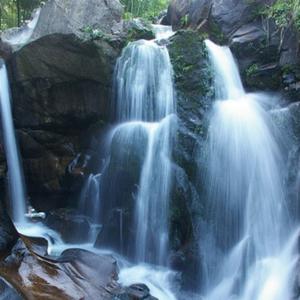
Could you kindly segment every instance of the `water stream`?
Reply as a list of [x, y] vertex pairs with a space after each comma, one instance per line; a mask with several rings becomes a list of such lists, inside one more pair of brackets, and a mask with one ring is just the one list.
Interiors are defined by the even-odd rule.
[[26, 204], [25, 199], [25, 191], [23, 181], [23, 176], [22, 171], [15, 134], [11, 108], [10, 97], [10, 93], [9, 82], [6, 67], [4, 61], [0, 60], [0, 99], [1, 117], [1, 121], [3, 132], [3, 136], [4, 144], [8, 167], [9, 189], [11, 200], [11, 208], [13, 220], [17, 223], [24, 223], [25, 221]]
[[298, 232], [291, 224], [285, 197], [283, 172], [284, 168], [282, 153], [277, 141], [277, 134], [276, 129], [264, 107], [265, 98], [260, 94], [249, 94], [245, 93], [239, 74], [238, 68], [228, 47], [220, 47], [210, 41], [206, 42], [215, 76], [216, 100], [211, 117], [208, 142], [207, 195], [206, 222], [203, 226], [202, 231], [203, 236], [200, 242], [203, 278], [202, 287], [206, 300], [232, 299], [247, 300], [282, 300], [291, 298], [292, 278], [292, 273], [297, 260], [296, 247]]

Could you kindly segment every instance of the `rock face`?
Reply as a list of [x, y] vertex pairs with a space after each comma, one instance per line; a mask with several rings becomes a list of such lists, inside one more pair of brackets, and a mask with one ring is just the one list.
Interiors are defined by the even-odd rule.
[[299, 203], [300, 187], [300, 123], [300, 102], [296, 102], [284, 108], [273, 110], [271, 113], [273, 119], [278, 128], [283, 139], [282, 143], [286, 154], [286, 159], [287, 163], [286, 168], [286, 181], [288, 189], [288, 199], [291, 203], [290, 207], [294, 208], [290, 212], [295, 218], [295, 219], [300, 217], [300, 207]]
[[67, 165], [72, 161], [85, 145], [85, 136], [89, 127], [97, 123], [107, 121], [109, 117], [109, 101], [113, 68], [119, 50], [103, 40], [91, 41], [83, 41], [72, 35], [55, 35], [44, 37], [26, 46], [12, 56], [9, 62], [14, 109], [15, 124], [17, 128], [28, 186], [30, 196], [42, 196], [43, 193], [66, 197], [69, 195], [62, 195]]
[[6, 212], [6, 210], [3, 204], [2, 205], [3, 200], [3, 198], [0, 203], [0, 259], [8, 255], [11, 249], [14, 245], [18, 238], [17, 232], [16, 231], [9, 217]]
[[168, 19], [174, 28], [192, 28], [208, 34], [210, 38], [220, 44], [229, 44], [239, 63], [241, 73], [246, 87], [251, 90], [281, 91], [292, 101], [299, 96], [300, 77], [297, 65], [299, 62], [299, 36], [297, 32], [291, 29], [286, 33], [281, 46], [280, 35], [273, 21], [263, 17], [258, 13], [265, 5], [269, 5], [275, 2], [274, 0], [197, 0], [193, 1], [185, 0], [173, 0], [168, 11]]
[[91, 139], [87, 134], [89, 128], [99, 129], [110, 117], [110, 99], [112, 76], [115, 62], [124, 43], [125, 33], [114, 35], [113, 27], [120, 25], [123, 8], [117, 0], [111, 1], [98, 0], [88, 1], [48, 1], [41, 10], [39, 20], [31, 38], [31, 42], [13, 53], [8, 60], [8, 66], [12, 89], [14, 118], [19, 140], [29, 195], [34, 206], [40, 209], [63, 207], [70, 204], [69, 199], [75, 205], [76, 199], [72, 199], [72, 193], [78, 196], [78, 189], [74, 188], [72, 181], [82, 182], [84, 170], [72, 175], [73, 169], [68, 167], [78, 154], [88, 148]]
[[205, 140], [207, 128], [207, 114], [211, 106], [213, 93], [211, 89], [211, 82], [212, 78], [208, 61], [207, 52], [204, 43], [204, 36], [195, 31], [189, 30], [180, 31], [170, 39], [169, 51], [174, 70], [174, 76], [177, 95], [177, 112], [179, 120], [176, 144], [173, 155], [174, 159], [173, 169], [174, 179], [174, 185], [172, 191], [172, 197], [170, 223], [170, 234], [173, 253], [170, 259], [174, 268], [183, 272], [183, 279], [182, 283], [184, 288], [196, 288], [198, 280], [198, 239], [199, 233], [197, 229], [200, 220], [201, 208], [202, 183], [198, 181], [200, 177], [197, 171], [197, 162], [199, 161], [201, 149]]
[[108, 34], [113, 33], [118, 30], [118, 23], [120, 23], [123, 12], [123, 7], [118, 0], [112, 0], [108, 1], [102, 0], [92, 0], [88, 1], [82, 0], [74, 0], [76, 1], [68, 0], [51, 0], [46, 2], [40, 13], [40, 18], [30, 40], [35, 40], [44, 36], [57, 33], [64, 34], [72, 34], [81, 35], [83, 29], [90, 27], [101, 31]]

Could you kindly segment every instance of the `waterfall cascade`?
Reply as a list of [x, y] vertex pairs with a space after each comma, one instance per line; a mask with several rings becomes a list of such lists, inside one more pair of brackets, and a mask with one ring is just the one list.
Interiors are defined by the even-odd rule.
[[[131, 238], [134, 248], [134, 260], [138, 265], [121, 268], [120, 282], [126, 286], [141, 281], [150, 287], [152, 295], [162, 300], [171, 300], [175, 299], [170, 286], [170, 277], [174, 274], [165, 268], [144, 265], [148, 263], [163, 266], [167, 266], [168, 244], [168, 224], [169, 196], [171, 181], [171, 158], [172, 134], [176, 124], [176, 116], [175, 97], [172, 78], [173, 72], [167, 48], [158, 44], [156, 40], [149, 41], [141, 40], [129, 44], [123, 51], [117, 62], [114, 77], [114, 120], [117, 124], [111, 132], [107, 140], [108, 148], [105, 166], [101, 170], [99, 174], [90, 176], [86, 184], [81, 201], [81, 206], [88, 206], [89, 194], [93, 194], [93, 203], [87, 211], [88, 216], [93, 216], [94, 222], [98, 223], [102, 222], [100, 215], [104, 202], [110, 200], [102, 198], [101, 189], [105, 188], [103, 180], [109, 172], [110, 163], [118, 166], [123, 165], [139, 171], [138, 178], [138, 187], [134, 199], [135, 203], [134, 218], [130, 232], [133, 232]], [[158, 40], [167, 38], [172, 34], [171, 27], [155, 26]], [[120, 251], [123, 251], [123, 209], [117, 209], [120, 216], [119, 225]], [[95, 211], [96, 206], [99, 210], [98, 215]]]
[[[137, 229], [135, 240], [136, 250], [135, 257], [138, 262], [150, 262], [165, 265], [168, 243], [168, 205], [170, 182], [170, 146], [171, 132], [170, 125], [174, 121], [175, 105], [172, 78], [172, 67], [166, 47], [157, 45], [155, 41], [146, 41], [142, 40], [128, 45], [117, 63], [115, 75], [116, 109], [117, 121], [124, 122], [120, 125], [122, 129], [121, 135], [132, 141], [134, 136], [142, 128], [143, 133], [146, 137], [147, 143], [136, 202], [135, 222]], [[140, 138], [135, 138], [136, 143], [134, 147], [138, 148], [140, 144]]]
[[[116, 125], [109, 138], [110, 149], [108, 155], [106, 167], [102, 169], [100, 174], [90, 176], [84, 192], [84, 197], [92, 193], [94, 205], [90, 206], [92, 211], [89, 215], [93, 214], [95, 223], [100, 222], [100, 217], [95, 210], [96, 205], [101, 212], [102, 199], [98, 189], [101, 185], [101, 178], [105, 173], [111, 160], [117, 161], [116, 165], [121, 165], [124, 161], [135, 157], [135, 162], [141, 165], [138, 169], [140, 170], [138, 188], [135, 197], [134, 227], [137, 229], [131, 239], [135, 245], [135, 258], [137, 262], [149, 262], [162, 265], [166, 265], [168, 242], [168, 206], [170, 183], [171, 124], [175, 122], [175, 106], [172, 76], [173, 72], [168, 52], [166, 47], [158, 45], [155, 40], [149, 41], [141, 40], [129, 44], [124, 50], [116, 65], [114, 77], [114, 106]], [[170, 29], [161, 27], [157, 28], [159, 37], [165, 37], [170, 35]], [[87, 200], [81, 199], [82, 204]], [[122, 214], [120, 210], [120, 221]]]
[[207, 195], [206, 222], [203, 226], [200, 247], [201, 251], [203, 280], [202, 287], [206, 300], [232, 299], [232, 297], [243, 300], [274, 300], [291, 299], [292, 274], [297, 258], [295, 251], [299, 231], [294, 232], [289, 216], [285, 198], [282, 155], [276, 139], [276, 129], [263, 105], [263, 96], [256, 94], [246, 94], [243, 88], [237, 67], [233, 57], [228, 47], [220, 47], [207, 40], [206, 44], [215, 74], [216, 102], [214, 106], [210, 123], [208, 142]]
[[54, 243], [63, 243], [59, 234], [40, 223], [32, 223], [26, 219], [26, 209], [27, 207], [25, 185], [23, 179], [23, 171], [20, 160], [19, 155], [12, 115], [10, 99], [10, 91], [8, 78], [5, 64], [0, 59], [0, 100], [1, 116], [4, 144], [8, 168], [8, 178], [11, 209], [12, 218], [18, 231], [25, 235], [36, 237], [44, 237], [49, 243], [48, 253], [50, 254]]
[[13, 46], [22, 46], [26, 44], [31, 38], [35, 28], [39, 20], [40, 12], [41, 12], [41, 8], [37, 8], [33, 13], [32, 15], [32, 19], [24, 25], [16, 30], [15, 28], [13, 31], [7, 31], [7, 33], [2, 34], [2, 37], [1, 37], [4, 42], [8, 43]]
[[4, 144], [8, 167], [9, 175], [9, 189], [11, 200], [11, 208], [13, 220], [17, 223], [24, 223], [25, 221], [26, 204], [25, 199], [25, 190], [24, 188], [22, 171], [15, 134], [12, 116], [10, 98], [10, 93], [8, 77], [6, 67], [3, 61], [0, 59], [0, 97], [1, 117], [3, 133]]

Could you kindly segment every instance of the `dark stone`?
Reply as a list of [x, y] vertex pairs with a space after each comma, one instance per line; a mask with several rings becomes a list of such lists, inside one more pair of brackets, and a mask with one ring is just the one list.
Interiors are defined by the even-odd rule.
[[10, 56], [12, 54], [12, 50], [11, 46], [7, 43], [1, 40], [1, 37], [0, 39], [0, 58], [4, 58], [2, 59], [7, 60]]
[[6, 209], [4, 205], [3, 204], [3, 198], [0, 203], [0, 259], [2, 259], [6, 256], [9, 255], [11, 249], [15, 244], [18, 238], [18, 235], [16, 230], [11, 220], [6, 211]]
[[171, 38], [170, 43], [168, 47], [174, 70], [175, 84], [177, 95], [177, 103], [178, 125], [176, 142], [173, 151], [173, 157], [174, 163], [172, 171], [173, 177], [173, 186], [171, 195], [170, 214], [170, 241], [172, 252], [170, 259], [172, 266], [177, 270], [182, 272], [182, 277], [181, 284], [183, 289], [191, 289], [196, 290], [199, 282], [198, 240], [199, 236], [198, 228], [198, 224], [201, 219], [201, 215], [203, 199], [201, 197], [203, 186], [203, 182], [199, 181], [198, 177], [198, 162], [206, 137], [208, 112], [211, 108], [214, 91], [212, 89], [212, 76], [209, 64], [207, 51], [204, 42], [205, 37], [197, 31], [188, 30], [179, 32]]
[[13, 287], [8, 284], [5, 280], [1, 279], [0, 280], [0, 291], [1, 299], [4, 300], [22, 300], [22, 298], [16, 291]]
[[[69, 205], [73, 197], [73, 207], [77, 198], [79, 186], [83, 179], [69, 172], [69, 164], [76, 158], [79, 153], [87, 148], [87, 136], [90, 137], [89, 128], [94, 128], [98, 123], [102, 125], [109, 120], [111, 82], [115, 62], [120, 50], [104, 39], [90, 40], [83, 40], [73, 35], [66, 35], [56, 34], [44, 37], [29, 44], [13, 54], [8, 65], [11, 79], [15, 125], [18, 129], [18, 136], [29, 194], [32, 199], [32, 203], [39, 209], [53, 209]], [[40, 201], [48, 202], [43, 208]], [[52, 197], [52, 205], [48, 201]]]
[[141, 39], [150, 40], [154, 39], [155, 35], [149, 22], [142, 19], [137, 18], [126, 22], [125, 20], [124, 25], [124, 32], [126, 35], [127, 41], [133, 41]]
[[85, 243], [89, 241], [89, 234], [91, 231], [90, 223], [87, 217], [80, 215], [76, 211], [68, 209], [61, 209], [48, 213], [46, 218], [45, 223], [48, 227], [59, 233], [64, 241], [64, 242], [72, 244], [79, 243]]

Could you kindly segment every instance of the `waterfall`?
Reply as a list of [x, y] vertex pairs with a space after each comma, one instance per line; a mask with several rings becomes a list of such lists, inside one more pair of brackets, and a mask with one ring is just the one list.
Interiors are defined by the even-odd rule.
[[2, 35], [2, 40], [7, 43], [14, 47], [18, 46], [22, 46], [26, 44], [31, 38], [35, 28], [39, 20], [41, 9], [42, 8], [37, 8], [33, 13], [31, 17], [31, 20], [21, 27], [17, 29], [5, 31]]
[[11, 109], [10, 98], [10, 91], [8, 77], [6, 67], [4, 61], [0, 60], [0, 100], [2, 128], [4, 144], [8, 167], [9, 191], [10, 192], [12, 217], [16, 223], [24, 223], [25, 221], [26, 204], [25, 199], [25, 192], [24, 188], [22, 170], [16, 141]]
[[207, 172], [207, 192], [206, 221], [202, 229], [202, 236], [199, 243], [202, 261], [203, 282], [202, 287], [205, 300], [233, 299], [248, 300], [276, 300], [291, 299], [292, 274], [297, 260], [296, 247], [298, 232], [292, 228], [285, 199], [284, 179], [282, 175], [284, 166], [281, 150], [277, 141], [276, 129], [264, 107], [265, 97], [259, 94], [247, 94], [244, 90], [236, 63], [228, 47], [220, 47], [209, 41], [205, 41], [215, 73], [216, 100], [212, 113], [209, 130], [207, 150], [208, 161]]
[[135, 257], [137, 262], [148, 262], [165, 265], [167, 256], [168, 242], [168, 207], [171, 176], [170, 172], [171, 132], [171, 126], [175, 121], [175, 104], [172, 78], [173, 72], [168, 52], [166, 46], [160, 46], [154, 41], [141, 40], [129, 44], [124, 50], [116, 65], [115, 76], [115, 89], [116, 117], [118, 122], [124, 122], [119, 125], [121, 138], [131, 141], [135, 141], [133, 147], [138, 149], [142, 144], [142, 140], [146, 138], [146, 150], [142, 153], [143, 163], [140, 176], [139, 187], [136, 199], [135, 218], [136, 234], [134, 238], [135, 248]]

